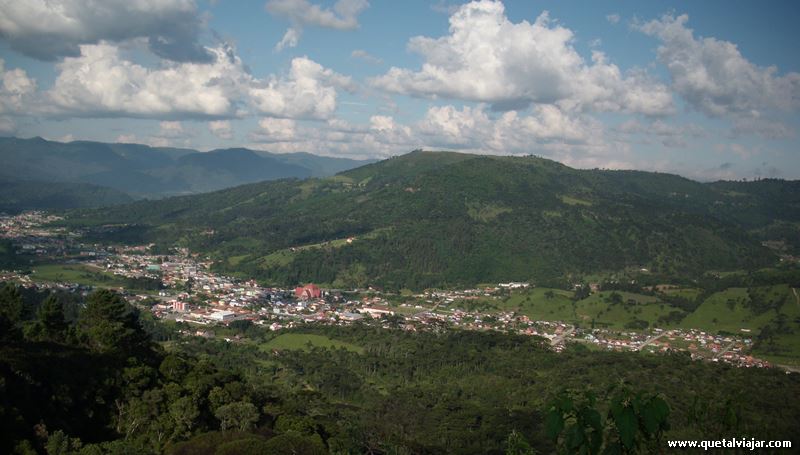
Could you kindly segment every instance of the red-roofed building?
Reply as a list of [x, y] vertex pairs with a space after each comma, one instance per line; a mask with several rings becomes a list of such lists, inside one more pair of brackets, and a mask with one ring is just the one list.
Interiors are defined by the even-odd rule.
[[301, 287], [296, 287], [295, 292], [295, 297], [299, 299], [306, 299], [321, 298], [322, 293], [320, 288], [313, 284], [309, 284]]

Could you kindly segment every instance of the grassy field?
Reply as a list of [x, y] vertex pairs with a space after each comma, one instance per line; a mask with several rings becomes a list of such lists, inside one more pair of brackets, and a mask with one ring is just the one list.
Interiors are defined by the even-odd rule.
[[363, 353], [363, 348], [353, 344], [344, 342], [329, 338], [325, 336], [310, 334], [287, 333], [280, 335], [266, 343], [262, 344], [259, 348], [263, 351], [280, 350], [307, 350], [311, 347], [329, 348], [334, 349], [343, 348], [349, 351], [359, 353]]
[[668, 289], [663, 293], [672, 296], [677, 296], [685, 298], [691, 301], [695, 300], [698, 295], [700, 294], [701, 290], [696, 288], [675, 288], [671, 289]]
[[[575, 313], [580, 323], [585, 326], [594, 320], [595, 326], [622, 330], [626, 329], [626, 325], [636, 320], [645, 321], [651, 326], [667, 327], [670, 325], [659, 322], [659, 318], [667, 316], [671, 312], [679, 310], [660, 301], [657, 297], [620, 291], [602, 291], [593, 294], [587, 298], [576, 303]], [[613, 303], [612, 294], [619, 294], [622, 303]]]
[[[447, 307], [456, 308], [468, 311], [479, 311], [491, 313], [513, 311], [538, 320], [571, 320], [575, 317], [572, 309], [571, 292], [556, 289], [542, 288], [536, 288], [521, 292], [515, 292], [507, 298], [484, 298], [473, 300], [463, 300], [454, 302]], [[548, 291], [553, 292], [552, 297], [547, 297]]]
[[724, 331], [743, 334], [742, 329], [750, 330], [749, 334], [756, 338], [767, 325], [774, 326], [780, 318], [784, 321], [783, 332], [775, 334], [771, 342], [758, 344], [752, 354], [778, 364], [800, 366], [800, 306], [788, 285], [778, 285], [758, 289], [770, 299], [784, 302], [779, 308], [767, 310], [760, 314], [754, 314], [747, 304], [749, 296], [746, 288], [732, 288], [712, 295], [681, 323], [682, 327], [696, 328], [712, 332]]
[[82, 264], [41, 264], [33, 267], [33, 271], [31, 278], [35, 281], [66, 282], [98, 287], [120, 287], [124, 286], [124, 282], [122, 278]]
[[[712, 295], [682, 322], [682, 326], [689, 328], [694, 328], [713, 332], [724, 331], [735, 333], [741, 333], [741, 329], [747, 329], [756, 333], [773, 319], [775, 314], [772, 310], [759, 315], [753, 315], [745, 303], [748, 299], [747, 289], [741, 288], [730, 288]], [[729, 302], [733, 302], [732, 306]]]
[[574, 205], [591, 206], [592, 204], [591, 202], [573, 197], [565, 195], [561, 195], [560, 198], [562, 202], [568, 205]]
[[774, 338], [775, 348], [770, 349], [760, 348], [756, 347], [753, 351], [753, 355], [776, 364], [800, 367], [800, 335], [796, 334], [779, 335]]
[[[760, 344], [752, 353], [758, 357], [783, 365], [800, 366], [800, 303], [788, 285], [775, 285], [755, 289], [766, 301], [783, 302], [777, 307], [755, 315], [748, 304], [750, 297], [746, 288], [731, 288], [712, 295], [692, 313], [687, 315], [680, 309], [663, 302], [656, 296], [617, 291], [600, 291], [576, 303], [571, 300], [573, 292], [544, 288], [536, 288], [520, 292], [515, 292], [506, 298], [486, 298], [454, 302], [446, 307], [490, 313], [505, 311], [514, 311], [536, 320], [559, 321], [576, 324], [586, 328], [591, 326], [621, 330], [631, 329], [633, 320], [646, 321], [650, 327], [696, 329], [703, 330], [711, 333], [726, 332], [757, 338], [765, 326], [774, 326], [779, 319], [783, 321], [783, 328], [773, 336], [773, 342]], [[668, 290], [667, 294], [680, 295], [690, 299], [697, 296], [700, 290], [690, 288]], [[679, 322], [675, 320], [666, 323], [664, 318], [674, 312], [686, 316]], [[615, 292], [620, 296], [621, 303], [613, 303], [611, 295]]]
[[[541, 288], [535, 288], [522, 293], [514, 293], [506, 302], [498, 301], [498, 305], [502, 311], [516, 311], [529, 317], [535, 320], [574, 320], [576, 317], [573, 306], [572, 298], [572, 292], [555, 289]], [[552, 297], [548, 297], [550, 292], [552, 292]]]
[[612, 291], [598, 292], [583, 300], [576, 302], [571, 301], [572, 292], [563, 290], [543, 288], [535, 288], [527, 291], [514, 293], [507, 299], [482, 299], [477, 301], [455, 302], [450, 308], [474, 309], [491, 312], [512, 311], [525, 315], [535, 320], [556, 321], [576, 323], [587, 328], [594, 321], [597, 327], [606, 327], [616, 329], [624, 329], [626, 324], [637, 319], [646, 321], [652, 326], [668, 327], [669, 326], [658, 322], [659, 318], [678, 310], [660, 301], [657, 297], [618, 291], [623, 303], [615, 304], [610, 303]]
[[[259, 264], [265, 267], [275, 267], [286, 266], [292, 262], [297, 253], [307, 250], [313, 249], [330, 248], [341, 248], [348, 245], [347, 238], [341, 238], [328, 241], [311, 244], [301, 245], [290, 248], [275, 251], [258, 259]], [[382, 234], [391, 231], [392, 228], [380, 228], [359, 236], [355, 237], [355, 241], [375, 238]], [[249, 256], [233, 256], [227, 260], [232, 265], [236, 265]]]

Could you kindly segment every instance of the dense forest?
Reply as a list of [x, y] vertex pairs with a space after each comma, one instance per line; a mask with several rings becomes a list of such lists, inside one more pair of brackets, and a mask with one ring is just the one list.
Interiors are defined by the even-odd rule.
[[92, 229], [90, 235], [99, 240], [158, 243], [164, 249], [178, 243], [218, 260], [217, 267], [223, 272], [258, 278], [268, 284], [287, 285], [311, 281], [338, 287], [382, 286], [388, 289], [467, 286], [481, 283], [514, 280], [550, 284], [567, 282], [573, 276], [598, 272], [645, 268], [654, 273], [675, 278], [695, 277], [709, 270], [752, 270], [778, 262], [778, 254], [795, 255], [800, 217], [800, 182], [774, 180], [704, 184], [673, 175], [632, 171], [578, 170], [538, 157], [496, 157], [421, 151], [354, 169], [326, 179], [286, 180], [248, 185], [209, 194], [135, 203], [117, 208], [74, 212], [67, 223]]
[[110, 188], [84, 183], [74, 183], [31, 181], [5, 181], [0, 181], [0, 212], [14, 213], [29, 210], [62, 210], [67, 209], [110, 206], [130, 202], [134, 199], [122, 192]]
[[[154, 321], [112, 292], [101, 290], [88, 295], [36, 292], [5, 284], [0, 290], [0, 450], [5, 453], [89, 454], [120, 453], [221, 454], [264, 453], [534, 453], [612, 450], [618, 453], [650, 453], [663, 450], [665, 439], [711, 439], [752, 436], [761, 439], [791, 439], [800, 423], [800, 375], [769, 369], [737, 369], [726, 365], [693, 361], [683, 355], [595, 352], [576, 346], [555, 354], [541, 339], [491, 332], [438, 331], [416, 333], [364, 325], [347, 327], [310, 326], [276, 334], [243, 321], [228, 328], [215, 328], [216, 338], [195, 337], [193, 329]], [[288, 350], [270, 343], [285, 335], [335, 341], [336, 348], [307, 345]]]

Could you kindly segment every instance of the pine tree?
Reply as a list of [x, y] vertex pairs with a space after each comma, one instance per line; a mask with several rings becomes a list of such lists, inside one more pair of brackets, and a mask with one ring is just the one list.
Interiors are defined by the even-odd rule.
[[22, 313], [23, 305], [22, 299], [19, 291], [15, 285], [7, 283], [0, 290], [0, 340], [13, 340], [19, 336], [19, 332], [15, 325], [20, 321]]
[[96, 291], [88, 296], [86, 307], [81, 313], [79, 321], [79, 327], [82, 334], [89, 347], [98, 352], [117, 355], [122, 358], [135, 357], [147, 357], [152, 353], [150, 340], [148, 335], [140, 325], [138, 311], [127, 303], [115, 292], [103, 289]]
[[63, 305], [55, 295], [51, 294], [43, 301], [38, 311], [38, 324], [41, 329], [41, 337], [46, 340], [60, 342], [64, 340], [66, 336], [68, 325], [65, 319]]

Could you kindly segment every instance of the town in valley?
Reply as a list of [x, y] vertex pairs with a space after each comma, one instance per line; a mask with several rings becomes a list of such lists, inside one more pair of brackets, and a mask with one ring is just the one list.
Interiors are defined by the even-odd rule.
[[[166, 254], [156, 254], [150, 245], [128, 246], [84, 242], [80, 233], [58, 225], [61, 218], [39, 211], [0, 216], [0, 238], [9, 239], [17, 250], [32, 262], [29, 270], [0, 270], [0, 281], [17, 283], [27, 288], [50, 289], [87, 294], [94, 287], [112, 288], [122, 294], [130, 303], [160, 319], [181, 323], [181, 335], [214, 338], [217, 329], [241, 321], [275, 331], [310, 324], [346, 325], [370, 324], [396, 330], [419, 331], [461, 330], [496, 331], [543, 337], [557, 353], [573, 342], [598, 350], [639, 351], [650, 353], [687, 352], [692, 359], [726, 363], [740, 367], [771, 367], [770, 362], [750, 355], [753, 339], [750, 329], [743, 327], [738, 334], [721, 334], [689, 327], [647, 327], [636, 330], [595, 327], [593, 321], [577, 324], [548, 317], [502, 309], [502, 305], [491, 305], [535, 290], [535, 283], [517, 282], [498, 283], [471, 289], [449, 290], [433, 289], [420, 293], [391, 293], [370, 287], [365, 289], [326, 289], [310, 283], [292, 288], [266, 287], [253, 280], [226, 276], [213, 272], [213, 261], [183, 248], [174, 248]], [[223, 335], [228, 342], [245, 342], [245, 338], [238, 334], [234, 336]], [[554, 298], [553, 290], [544, 291], [545, 298]], [[598, 284], [589, 283], [592, 292], [598, 292]], [[131, 289], [122, 283], [135, 283]]]

